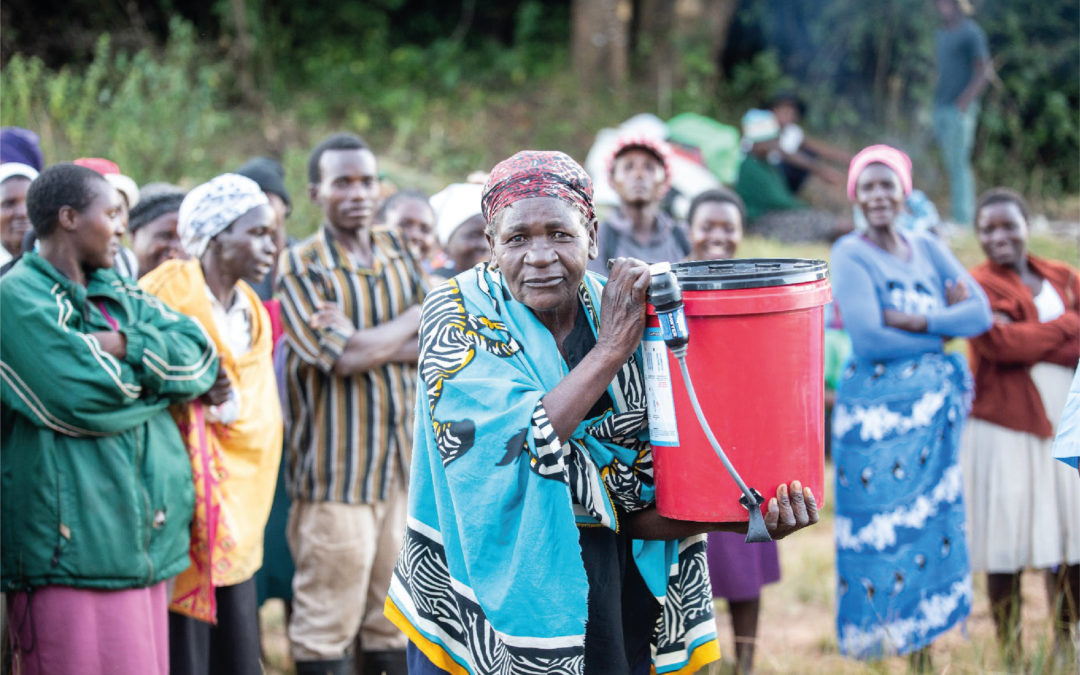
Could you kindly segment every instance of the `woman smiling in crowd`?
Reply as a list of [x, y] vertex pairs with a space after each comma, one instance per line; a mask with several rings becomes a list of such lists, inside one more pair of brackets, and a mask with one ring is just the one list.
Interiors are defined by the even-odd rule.
[[[734, 635], [736, 672], [741, 674], [752, 673], [759, 613], [761, 588], [781, 578], [776, 542], [748, 544], [740, 534], [728, 532], [709, 533], [707, 556], [713, 597], [726, 599], [731, 616]], [[734, 257], [744, 232], [745, 206], [738, 194], [726, 189], [716, 189], [703, 192], [694, 198], [688, 211], [689, 235], [692, 250], [687, 260], [726, 260]]]
[[935, 637], [968, 615], [971, 601], [971, 582], [964, 536], [964, 511], [958, 449], [971, 386], [966, 364], [960, 356], [943, 352], [946, 337], [979, 335], [991, 325], [986, 295], [944, 245], [930, 235], [902, 233], [894, 226], [912, 186], [910, 158], [895, 148], [878, 144], [864, 149], [852, 159], [848, 177], [848, 196], [868, 223], [866, 231], [846, 235], [833, 246], [831, 258], [833, 293], [852, 340], [853, 357], [839, 385], [833, 420], [833, 452], [836, 468], [837, 601], [840, 652], [860, 658], [875, 658], [891, 653], [912, 654], [915, 668], [929, 668], [928, 646]]
[[1064, 655], [1070, 643], [1070, 625], [1076, 625], [1080, 600], [1080, 483], [1071, 468], [1051, 458], [1051, 444], [1080, 355], [1080, 276], [1073, 266], [1028, 254], [1028, 208], [1025, 200], [1012, 190], [997, 188], [982, 195], [976, 209], [976, 235], [988, 260], [970, 271], [989, 296], [995, 324], [987, 333], [971, 340], [971, 359], [975, 382], [975, 401], [964, 439], [964, 469], [967, 491], [972, 571], [988, 573], [987, 588], [998, 637], [1008, 659], [1015, 662], [1020, 658], [1020, 575], [1024, 568], [1059, 568], [1050, 578], [1052, 607], [1056, 615], [1055, 650]]
[[99, 173], [70, 163], [48, 167], [30, 186], [26, 205], [40, 244], [39, 252], [27, 252], [0, 284], [0, 305], [3, 415], [0, 419], [0, 459], [2, 463], [3, 589], [8, 593], [10, 637], [16, 661], [24, 674], [75, 673], [90, 675], [166, 675], [169, 671], [167, 580], [186, 569], [193, 499], [190, 467], [181, 437], [166, 407], [197, 397], [212, 386], [219, 367], [215, 349], [196, 322], [175, 313], [122, 278], [112, 269], [123, 231], [120, 195]]

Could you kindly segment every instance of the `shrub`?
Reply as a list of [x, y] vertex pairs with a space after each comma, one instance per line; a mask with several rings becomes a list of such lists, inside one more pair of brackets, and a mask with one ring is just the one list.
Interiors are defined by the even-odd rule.
[[79, 156], [104, 156], [118, 163], [123, 171], [139, 180], [177, 179], [190, 174], [215, 171], [214, 142], [234, 128], [235, 119], [222, 109], [222, 66], [209, 62], [201, 53], [192, 25], [176, 19], [171, 24], [170, 39], [159, 55], [146, 48], [133, 54], [113, 51], [108, 34], [99, 37], [91, 62], [85, 68], [65, 67], [51, 72], [38, 58], [14, 54], [2, 71], [4, 96], [0, 100], [0, 115], [6, 124], [34, 129], [41, 137], [48, 162], [69, 160]]

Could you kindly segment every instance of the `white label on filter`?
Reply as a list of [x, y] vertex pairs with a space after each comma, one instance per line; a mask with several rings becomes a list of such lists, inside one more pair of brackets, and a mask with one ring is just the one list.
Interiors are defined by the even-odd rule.
[[644, 369], [648, 408], [648, 416], [651, 444], [657, 446], [678, 446], [679, 442], [672, 388], [672, 382], [666, 345], [663, 343], [660, 327], [650, 327], [646, 329], [643, 345]]

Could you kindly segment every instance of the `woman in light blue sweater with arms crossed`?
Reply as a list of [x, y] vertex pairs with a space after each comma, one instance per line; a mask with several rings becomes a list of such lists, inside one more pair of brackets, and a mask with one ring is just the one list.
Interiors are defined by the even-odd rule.
[[833, 422], [833, 452], [836, 468], [837, 603], [840, 652], [862, 659], [907, 653], [919, 671], [930, 667], [928, 646], [937, 636], [966, 617], [971, 605], [971, 580], [964, 537], [964, 511], [958, 453], [960, 435], [970, 402], [971, 378], [963, 357], [943, 353], [948, 337], [977, 335], [989, 329], [992, 319], [986, 296], [947, 248], [931, 235], [899, 232], [893, 225], [912, 186], [910, 158], [897, 149], [881, 145], [865, 148], [851, 161], [847, 192], [866, 228], [838, 239], [831, 252], [833, 293], [852, 341], [853, 354], [839, 384]]

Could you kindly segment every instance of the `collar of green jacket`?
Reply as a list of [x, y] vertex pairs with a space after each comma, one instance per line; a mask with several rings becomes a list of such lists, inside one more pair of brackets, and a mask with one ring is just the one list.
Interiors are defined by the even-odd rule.
[[88, 297], [107, 297], [119, 301], [122, 288], [126, 285], [123, 279], [111, 268], [100, 268], [93, 271], [88, 277], [86, 286], [76, 283], [64, 275], [54, 266], [36, 252], [31, 251], [23, 255], [22, 263], [60, 285], [61, 289], [67, 292], [72, 301], [78, 306], [83, 305]]

